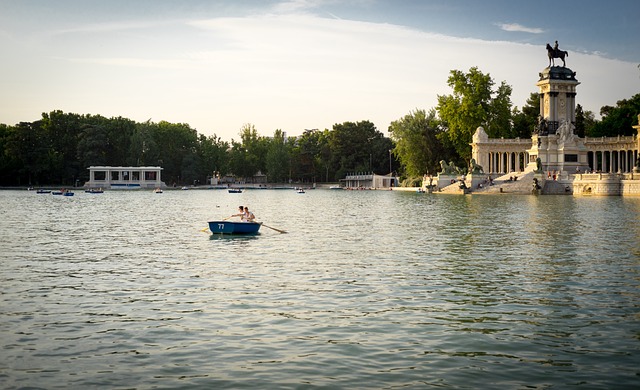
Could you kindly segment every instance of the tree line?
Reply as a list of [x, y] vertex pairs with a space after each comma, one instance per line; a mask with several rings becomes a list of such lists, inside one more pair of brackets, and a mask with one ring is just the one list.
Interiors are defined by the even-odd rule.
[[369, 121], [349, 122], [334, 125], [332, 130], [307, 130], [299, 137], [286, 137], [282, 130], [276, 130], [272, 136], [260, 136], [254, 125], [245, 124], [240, 131], [238, 140], [224, 141], [217, 136], [204, 136], [185, 123], [153, 122], [138, 122], [122, 117], [107, 118], [99, 115], [82, 115], [57, 111], [42, 114], [42, 118], [33, 122], [21, 122], [14, 126], [0, 124], [0, 186], [77, 185], [88, 180], [88, 166], [163, 166], [162, 178], [168, 185], [206, 184], [213, 175], [233, 175], [237, 180], [249, 182], [259, 173], [266, 174], [270, 182], [278, 183], [293, 182], [332, 182], [344, 177], [349, 172], [375, 172], [388, 173], [390, 167], [395, 170], [398, 164], [389, 152], [394, 144]]
[[[58, 110], [43, 114], [39, 120], [12, 125], [0, 124], [0, 186], [76, 185], [88, 180], [88, 166], [163, 166], [162, 179], [169, 185], [205, 184], [212, 175], [233, 175], [239, 180], [250, 182], [257, 173], [265, 174], [271, 183], [302, 182], [335, 182], [354, 172], [395, 173], [408, 185], [415, 185], [424, 174], [437, 174], [440, 160], [452, 161], [459, 166], [467, 166], [471, 152], [469, 144], [477, 126], [483, 126], [490, 138], [529, 138], [537, 123], [540, 110], [538, 93], [532, 93], [521, 109], [511, 104], [512, 87], [503, 81], [498, 86], [490, 76], [473, 67], [467, 72], [452, 70], [447, 82], [453, 93], [438, 97], [437, 106], [428, 110], [416, 109], [389, 124], [387, 137], [368, 120], [335, 124], [332, 129], [306, 130], [301, 136], [287, 137], [282, 130], [275, 130], [271, 136], [261, 136], [253, 124], [246, 124], [239, 130], [239, 139], [228, 142], [216, 136], [204, 136], [185, 123], [153, 122], [138, 122], [122, 117], [107, 118], [100, 115], [66, 113]], [[635, 134], [634, 121], [640, 110], [640, 93], [630, 99], [618, 101], [616, 106], [605, 106], [600, 109], [601, 120], [595, 120], [592, 112], [576, 107], [576, 133], [580, 136], [600, 137]]]

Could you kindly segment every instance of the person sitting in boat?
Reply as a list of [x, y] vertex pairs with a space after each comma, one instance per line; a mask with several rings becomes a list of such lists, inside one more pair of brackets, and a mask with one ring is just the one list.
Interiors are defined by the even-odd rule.
[[239, 209], [239, 213], [237, 214], [232, 215], [228, 218], [236, 217], [240, 217], [241, 221], [244, 221], [246, 215], [245, 213], [244, 206], [239, 206], [238, 211]]
[[255, 215], [251, 212], [249, 210], [247, 206], [244, 206], [244, 219], [242, 219], [246, 222], [254, 222], [255, 220]]

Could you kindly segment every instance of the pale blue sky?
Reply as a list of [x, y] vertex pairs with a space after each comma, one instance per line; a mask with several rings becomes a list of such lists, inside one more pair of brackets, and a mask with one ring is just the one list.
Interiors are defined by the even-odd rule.
[[446, 80], [451, 69], [464, 70], [476, 65], [498, 83], [504, 80], [513, 87], [512, 104], [522, 106], [531, 92], [536, 92], [537, 74], [549, 64], [544, 45], [558, 39], [561, 49], [570, 51], [566, 65], [576, 72], [579, 82], [577, 102], [597, 114], [601, 107], [640, 93], [640, 1], [527, 1], [309, 0], [279, 1], [131, 0], [99, 1], [81, 0], [35, 1], [0, 0], [0, 123], [12, 124], [39, 119], [40, 113], [58, 109], [68, 112], [123, 116], [142, 122], [148, 119], [188, 123], [204, 135], [216, 134], [226, 140], [236, 139], [244, 123], [254, 124], [261, 135], [272, 135], [277, 128], [295, 136], [310, 128], [331, 128], [335, 122], [370, 120], [384, 133], [391, 122], [416, 109], [435, 108], [437, 95], [450, 93]]

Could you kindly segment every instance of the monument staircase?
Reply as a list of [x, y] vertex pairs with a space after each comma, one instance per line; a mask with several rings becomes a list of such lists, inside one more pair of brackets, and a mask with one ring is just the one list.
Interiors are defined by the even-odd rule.
[[[519, 194], [531, 194], [534, 175], [535, 166], [532, 165], [527, 167], [521, 172], [514, 172], [502, 175], [494, 178], [493, 175], [485, 174], [481, 175], [487, 178], [486, 182], [482, 184], [482, 188], [475, 187], [470, 189], [472, 194], [496, 194], [500, 193]], [[459, 182], [456, 182], [441, 189], [441, 193], [459, 194], [463, 191], [459, 188]], [[492, 177], [492, 185], [490, 184], [488, 178]], [[517, 180], [510, 180], [510, 178], [514, 178], [515, 176]]]

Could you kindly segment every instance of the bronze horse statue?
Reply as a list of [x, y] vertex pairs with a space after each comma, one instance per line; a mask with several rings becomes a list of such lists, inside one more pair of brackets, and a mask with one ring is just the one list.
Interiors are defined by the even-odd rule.
[[563, 67], [566, 67], [565, 56], [568, 57], [568, 52], [566, 51], [561, 50], [552, 48], [547, 42], [546, 48], [548, 52], [549, 63], [549, 67], [551, 66], [552, 62], [555, 67], [555, 63], [554, 58], [560, 58], [563, 62]]

